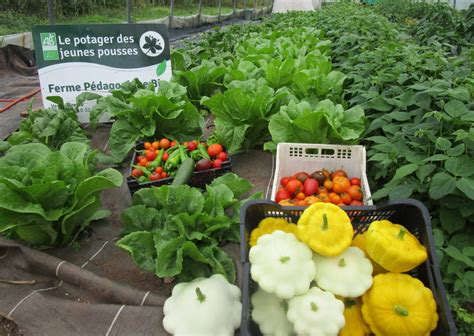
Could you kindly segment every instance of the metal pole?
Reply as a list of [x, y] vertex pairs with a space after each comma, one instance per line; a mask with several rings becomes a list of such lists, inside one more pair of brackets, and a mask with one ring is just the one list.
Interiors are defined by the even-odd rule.
[[199, 0], [198, 9], [198, 26], [202, 25], [201, 24], [202, 7], [202, 0]]
[[48, 16], [48, 20], [51, 25], [55, 23], [54, 11], [54, 7], [53, 2], [55, 0], [48, 0], [47, 2]]
[[132, 11], [132, 0], [127, 0], [127, 21], [128, 23], [132, 23], [131, 13]]
[[236, 4], [237, 0], [233, 0], [233, 10], [232, 17], [235, 18], [236, 10]]
[[171, 0], [170, 3], [170, 9], [169, 24], [169, 28], [172, 28], [173, 24], [174, 8], [174, 0]]
[[246, 10], [247, 6], [247, 0], [244, 0], [244, 10]]
[[220, 23], [221, 19], [221, 12], [222, 4], [222, 0], [218, 0], [218, 20]]
[[252, 17], [255, 18], [256, 13], [257, 1], [255, 0], [253, 0], [253, 5], [254, 3], [253, 8], [253, 12]]
[[261, 16], [263, 16], [263, 12], [265, 1], [266, 0], [260, 0], [262, 1], [261, 8], [261, 14], [260, 12]]

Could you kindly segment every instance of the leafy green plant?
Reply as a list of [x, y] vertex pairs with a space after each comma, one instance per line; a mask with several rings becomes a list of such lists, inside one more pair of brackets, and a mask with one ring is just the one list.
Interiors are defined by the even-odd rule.
[[287, 106], [283, 106], [278, 113], [271, 117], [269, 124], [269, 128], [272, 138], [272, 142], [265, 143], [265, 149], [275, 151], [278, 142], [313, 143], [348, 144], [357, 142], [364, 131], [364, 110], [359, 106], [355, 106], [350, 109], [346, 110], [340, 105], [336, 105], [329, 100], [323, 100], [313, 106], [309, 103], [305, 101], [298, 103], [291, 101]]
[[8, 139], [9, 145], [15, 145], [35, 142], [42, 143], [53, 149], [59, 149], [65, 142], [81, 142], [88, 143], [89, 141], [82, 128], [77, 120], [77, 116], [74, 110], [70, 109], [58, 109], [42, 109], [34, 111], [30, 111], [28, 117], [20, 122], [19, 131], [12, 133]]
[[40, 248], [45, 248], [69, 245], [74, 243], [91, 222], [108, 216], [110, 211], [101, 209], [101, 201], [99, 195], [101, 190], [120, 186], [123, 180], [122, 175], [117, 171], [111, 168], [95, 173], [95, 161], [96, 151], [90, 151], [88, 144], [69, 142], [62, 145], [58, 151], [53, 151], [43, 144], [35, 143], [12, 146], [0, 160], [0, 233], [10, 238], [19, 239], [30, 245]]
[[[124, 237], [118, 241], [117, 245], [130, 253], [135, 263], [142, 268], [155, 274], [160, 277], [175, 277], [180, 281], [189, 281], [197, 277], [206, 276], [217, 273], [223, 274], [232, 284], [235, 280], [236, 274], [232, 260], [222, 247], [226, 242], [239, 242], [239, 223], [240, 207], [247, 200], [238, 200], [253, 187], [250, 183], [234, 174], [229, 173], [216, 179], [206, 187], [204, 194], [199, 190], [185, 185], [179, 186], [163, 186], [156, 188], [149, 188], [140, 190], [133, 195], [133, 205], [122, 213], [123, 231]], [[249, 197], [253, 199], [262, 197], [260, 192]]]
[[207, 61], [203, 61], [202, 64], [186, 71], [173, 71], [173, 80], [187, 88], [188, 96], [191, 101], [192, 102], [199, 107], [199, 103], [202, 97], [211, 95], [220, 90], [223, 85], [223, 81], [226, 70], [225, 66], [217, 66], [215, 63]]
[[28, 117], [22, 120], [19, 127], [19, 130], [11, 134], [7, 140], [8, 144], [4, 144], [5, 150], [13, 145], [32, 143], [42, 143], [52, 149], [57, 150], [66, 142], [79, 142], [88, 143], [89, 141], [77, 118], [78, 109], [86, 99], [97, 99], [99, 95], [91, 93], [83, 93], [77, 97], [75, 105], [64, 103], [61, 97], [53, 96], [48, 98], [57, 104], [57, 108], [40, 109], [34, 111], [29, 107]]
[[197, 109], [187, 98], [187, 92], [186, 88], [176, 83], [162, 81], [156, 93], [153, 85], [144, 88], [143, 84], [136, 80], [132, 83], [126, 83], [121, 90], [112, 91], [112, 95], [99, 98], [96, 105], [91, 111], [91, 124], [94, 128], [101, 115], [107, 113], [115, 119], [111, 129], [109, 142], [110, 154], [109, 158], [102, 158], [102, 161], [113, 163], [121, 162], [134, 147], [138, 139], [159, 139], [165, 137], [181, 141], [193, 140], [202, 137], [204, 125], [204, 118]]
[[215, 118], [215, 129], [213, 136], [217, 142], [226, 147], [230, 154], [251, 149], [269, 139], [268, 122], [271, 116], [278, 111], [279, 107], [285, 104], [291, 99], [291, 95], [288, 90], [282, 89], [276, 91], [265, 85], [264, 79], [258, 80], [253, 79], [245, 81], [233, 81], [225, 92], [216, 94], [210, 98], [204, 97], [201, 102], [203, 106], [207, 107]]

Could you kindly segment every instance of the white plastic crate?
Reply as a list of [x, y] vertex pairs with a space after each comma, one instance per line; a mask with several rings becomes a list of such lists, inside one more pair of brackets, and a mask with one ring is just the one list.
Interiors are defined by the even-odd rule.
[[362, 191], [364, 195], [364, 203], [367, 205], [372, 205], [371, 194], [366, 174], [366, 152], [364, 147], [359, 145], [354, 146], [342, 145], [311, 144], [295, 143], [279, 143], [277, 147], [276, 162], [276, 168], [274, 176], [271, 199], [274, 200], [280, 185], [280, 178], [287, 176], [291, 176], [298, 172], [306, 172], [310, 174], [315, 171], [320, 170], [324, 168], [330, 171], [341, 169], [345, 170], [350, 177], [360, 177]]

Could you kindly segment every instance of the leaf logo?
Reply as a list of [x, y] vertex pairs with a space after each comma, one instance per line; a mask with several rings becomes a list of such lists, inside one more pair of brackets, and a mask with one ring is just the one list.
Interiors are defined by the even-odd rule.
[[164, 50], [165, 46], [165, 42], [162, 36], [158, 33], [154, 31], [148, 31], [143, 33], [141, 37], [139, 42], [140, 48], [144, 54], [150, 57], [156, 57], [162, 54]]
[[156, 70], [156, 74], [158, 77], [162, 75], [166, 70], [166, 60], [164, 60], [157, 66]]

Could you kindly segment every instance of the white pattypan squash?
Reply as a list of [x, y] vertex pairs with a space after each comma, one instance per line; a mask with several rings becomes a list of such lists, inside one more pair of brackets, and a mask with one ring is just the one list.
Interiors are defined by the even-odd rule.
[[167, 332], [174, 335], [213, 336], [217, 336], [234, 335], [234, 330], [240, 328], [242, 306], [240, 301], [241, 293], [238, 287], [229, 283], [223, 275], [219, 274], [215, 274], [208, 278], [198, 278], [190, 282], [177, 284], [173, 289], [172, 294], [165, 302], [163, 309], [164, 314], [163, 325]]
[[293, 326], [286, 317], [287, 307], [287, 302], [279, 298], [274, 294], [268, 293], [259, 288], [251, 297], [252, 309], [252, 318], [258, 325], [263, 335], [268, 336], [283, 336], [294, 335], [295, 333]]
[[318, 287], [331, 292], [336, 295], [352, 298], [358, 297], [365, 293], [372, 285], [373, 280], [372, 275], [373, 267], [369, 259], [366, 258], [363, 251], [356, 247], [348, 247], [341, 255], [330, 257], [314, 254], [314, 261], [316, 265], [316, 273], [315, 277]]
[[334, 294], [322, 290], [316, 287], [314, 287], [302, 295], [296, 296], [288, 301], [288, 307], [287, 316], [289, 321], [293, 323], [297, 335], [302, 336], [337, 336], [339, 331], [344, 327], [345, 323], [344, 314], [344, 306], [343, 302], [335, 298]]
[[249, 252], [249, 260], [251, 264], [251, 278], [258, 283], [260, 288], [267, 292], [276, 294], [279, 298], [288, 299], [296, 295], [303, 294], [308, 290], [315, 275], [315, 265], [312, 259], [312, 252], [307, 245], [297, 240], [294, 234], [278, 230], [270, 234], [265, 235], [259, 238], [256, 245], [251, 248]]

